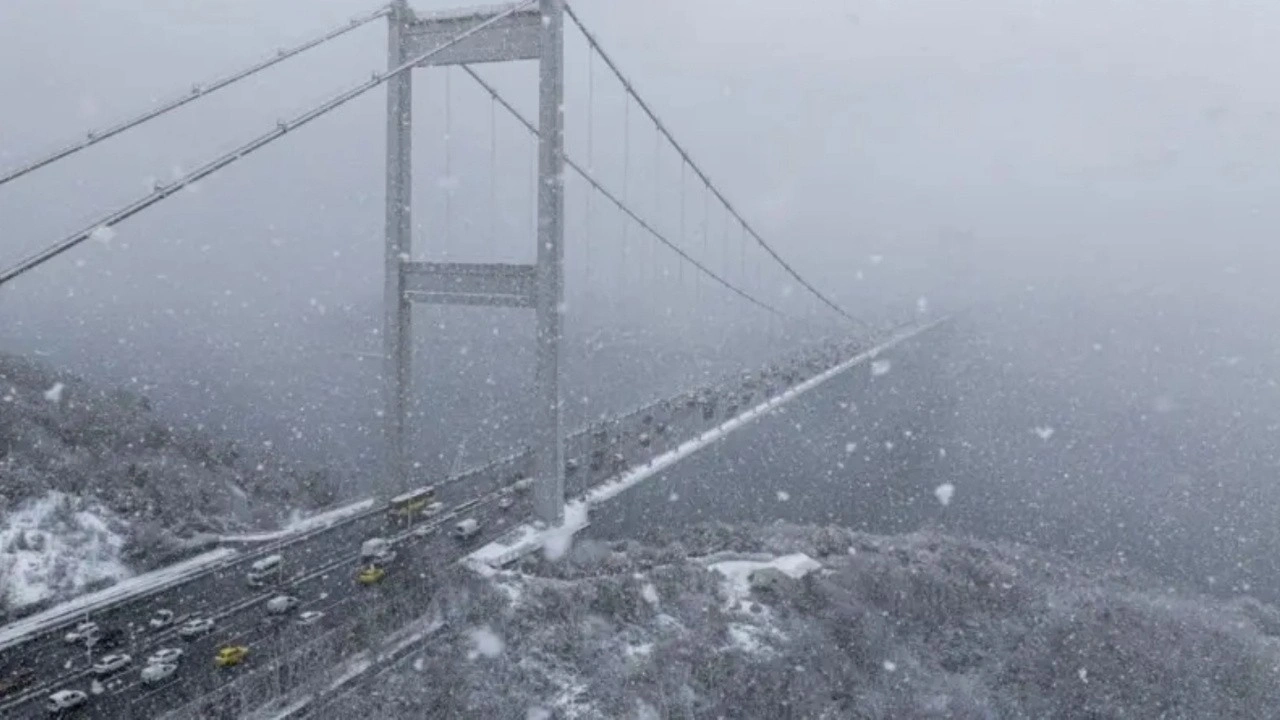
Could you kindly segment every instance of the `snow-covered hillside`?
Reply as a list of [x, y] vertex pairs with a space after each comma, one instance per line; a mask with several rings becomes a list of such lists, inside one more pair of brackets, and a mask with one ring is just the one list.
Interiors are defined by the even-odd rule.
[[465, 616], [446, 641], [432, 642], [388, 673], [358, 688], [319, 713], [323, 717], [635, 718], [805, 718], [982, 718], [1256, 718], [1272, 716], [1280, 705], [1280, 611], [1249, 600], [1223, 602], [1174, 593], [1129, 571], [1094, 569], [1024, 547], [963, 540], [927, 533], [885, 538], [825, 527], [700, 528], [664, 547], [581, 542], [560, 562], [535, 561], [466, 593]]
[[251, 456], [240, 449], [216, 442], [195, 429], [176, 427], [154, 416], [145, 398], [123, 391], [99, 389], [26, 359], [0, 353], [0, 612], [37, 601], [62, 599], [95, 584], [105, 583], [170, 560], [203, 535], [276, 527], [294, 512], [334, 501], [335, 482], [320, 473], [303, 473], [261, 453]]

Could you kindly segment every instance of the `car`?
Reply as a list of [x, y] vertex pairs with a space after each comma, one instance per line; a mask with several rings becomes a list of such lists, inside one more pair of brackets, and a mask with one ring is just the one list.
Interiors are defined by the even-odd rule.
[[443, 502], [439, 501], [435, 501], [430, 503], [423, 509], [422, 514], [426, 516], [432, 516], [441, 512], [444, 508]]
[[438, 529], [438, 525], [424, 525], [416, 526], [412, 532], [413, 537], [423, 538], [434, 534]]
[[507, 510], [511, 508], [514, 504], [514, 500], [509, 496], [505, 496], [500, 498], [498, 504], [499, 508], [503, 510]]
[[120, 628], [112, 628], [87, 635], [84, 639], [84, 643], [87, 648], [101, 650], [111, 650], [120, 648], [125, 644], [126, 634], [124, 630]]
[[452, 534], [455, 539], [462, 540], [467, 540], [475, 537], [480, 531], [480, 527], [477, 521], [472, 518], [467, 518], [457, 523], [452, 530]]
[[88, 621], [80, 623], [71, 631], [64, 636], [65, 643], [72, 644], [82, 642], [92, 635], [95, 635], [101, 630], [96, 622]]
[[94, 675], [101, 677], [113, 674], [125, 668], [132, 662], [132, 658], [125, 653], [105, 655], [101, 658], [92, 666], [91, 670]]
[[362, 544], [360, 554], [361, 562], [367, 564], [374, 564], [383, 565], [390, 564], [396, 558], [396, 552], [391, 547], [389, 541], [384, 538], [376, 537], [365, 540]]
[[526, 492], [532, 489], [533, 485], [533, 478], [523, 477], [514, 482], [512, 486], [517, 492]]
[[248, 585], [252, 588], [260, 588], [265, 586], [269, 580], [278, 576], [284, 558], [280, 555], [275, 554], [263, 558], [253, 563], [246, 577]]
[[248, 655], [249, 651], [248, 647], [240, 645], [231, 645], [220, 648], [215, 656], [214, 661], [215, 665], [219, 667], [229, 667], [236, 666], [242, 663]]
[[140, 676], [141, 681], [145, 684], [154, 684], [162, 682], [174, 675], [178, 668], [177, 664], [171, 663], [150, 663], [141, 671]]
[[376, 565], [369, 565], [362, 568], [357, 575], [357, 580], [360, 584], [367, 585], [371, 585], [379, 582], [384, 578], [386, 573], [384, 569]]
[[188, 621], [179, 629], [178, 635], [183, 638], [189, 640], [199, 637], [213, 630], [214, 626], [214, 620], [206, 618], [196, 618]]
[[173, 610], [163, 609], [158, 609], [148, 621], [149, 626], [154, 629], [163, 629], [173, 624], [175, 617]]
[[88, 700], [88, 696], [85, 692], [77, 690], [60, 690], [50, 695], [47, 702], [46, 707], [47, 711], [52, 714], [59, 714], [82, 706], [86, 704]]
[[36, 675], [34, 671], [27, 669], [22, 669], [7, 676], [0, 680], [0, 698], [19, 691], [32, 684], [36, 680]]
[[300, 613], [296, 621], [299, 625], [311, 625], [316, 623], [323, 618], [325, 613], [321, 611], [306, 611], [301, 613]]
[[156, 664], [175, 664], [185, 655], [185, 651], [181, 648], [175, 647], [170, 648], [163, 648], [154, 652], [147, 660], [147, 665]]
[[278, 615], [287, 613], [297, 608], [300, 603], [299, 599], [290, 595], [279, 595], [270, 599], [266, 604], [267, 613]]

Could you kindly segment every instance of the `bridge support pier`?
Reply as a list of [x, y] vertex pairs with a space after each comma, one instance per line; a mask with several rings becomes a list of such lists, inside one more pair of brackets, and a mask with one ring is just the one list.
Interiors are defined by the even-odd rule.
[[422, 66], [537, 60], [540, 64], [539, 167], [536, 262], [529, 264], [415, 262], [411, 256], [411, 87], [408, 72], [394, 78], [388, 84], [387, 190], [384, 344], [384, 380], [386, 469], [397, 492], [406, 490], [411, 483], [406, 438], [411, 379], [411, 303], [416, 302], [456, 305], [518, 307], [535, 310], [537, 326], [534, 407], [534, 504], [537, 517], [551, 525], [559, 525], [564, 516], [564, 439], [560, 377], [564, 305], [563, 270], [564, 257], [563, 42], [564, 0], [539, 0], [538, 5], [516, 9], [514, 4], [463, 9], [416, 16], [404, 0], [394, 0], [390, 20], [388, 63], [393, 67], [432, 51], [463, 32], [473, 33], [425, 59]]

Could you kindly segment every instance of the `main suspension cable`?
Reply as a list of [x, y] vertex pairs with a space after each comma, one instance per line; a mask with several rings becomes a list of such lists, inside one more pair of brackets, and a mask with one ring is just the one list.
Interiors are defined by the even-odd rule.
[[347, 23], [292, 48], [279, 50], [272, 56], [241, 70], [210, 82], [195, 84], [187, 94], [175, 98], [139, 115], [101, 130], [90, 130], [83, 139], [12, 170], [0, 173], [0, 186], [103, 141], [235, 83], [297, 55], [341, 36], [390, 13], [391, 8], [385, 6], [371, 13], [354, 18]]
[[166, 185], [160, 185], [149, 194], [120, 209], [103, 216], [87, 227], [72, 234], [0, 272], [0, 286], [87, 240], [99, 228], [112, 226], [131, 217], [180, 191], [191, 184], [211, 175], [279, 139], [290, 131], [307, 124], [420, 64], [462, 41], [516, 13], [536, 4], [538, 0], [525, 0], [465, 30], [432, 49], [416, 56], [385, 72], [373, 74], [370, 80], [346, 91], [288, 121], [279, 121], [276, 128], [223, 155]]
[[[753, 304], [776, 316], [785, 317], [784, 313], [744, 291], [695, 259], [642, 218], [605, 187], [590, 173], [571, 158], [566, 156], [564, 160], [567, 165], [592, 186], [605, 198], [633, 220], [639, 226], [678, 255], [681, 260], [689, 263], [727, 289]], [[495, 87], [486, 81], [469, 65], [463, 64], [459, 66], [466, 72], [517, 120], [522, 125], [535, 136], [539, 134], [537, 127], [515, 108], [512, 104], [499, 94]]]
[[761, 247], [791, 276], [824, 304], [850, 322], [866, 328], [866, 323], [844, 310], [805, 279], [770, 246], [736, 209], [694, 161], [687, 151], [678, 142], [650, 107], [637, 92], [632, 84], [569, 5], [565, 3], [564, 10], [621, 83], [628, 94], [635, 98], [637, 103], [690, 167], [712, 190], [718, 200], [725, 205]]

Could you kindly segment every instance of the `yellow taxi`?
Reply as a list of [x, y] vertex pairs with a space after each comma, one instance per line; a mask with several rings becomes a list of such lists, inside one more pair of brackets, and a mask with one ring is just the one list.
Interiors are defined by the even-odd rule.
[[380, 582], [386, 574], [384, 569], [376, 565], [369, 565], [362, 568], [357, 575], [357, 581], [364, 585], [371, 585]]
[[233, 645], [220, 648], [214, 659], [215, 664], [220, 667], [230, 667], [238, 665], [243, 662], [249, 651], [247, 646]]

